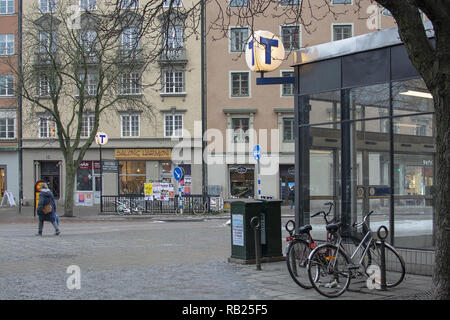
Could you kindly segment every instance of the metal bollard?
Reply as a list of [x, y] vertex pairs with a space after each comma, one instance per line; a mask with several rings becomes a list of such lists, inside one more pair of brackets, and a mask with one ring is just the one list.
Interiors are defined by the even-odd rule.
[[[381, 245], [380, 246], [381, 262], [380, 260], [381, 282], [381, 288], [382, 292], [387, 290], [386, 279], [386, 268], [385, 247], [385, 239], [386, 239], [388, 235], [388, 231], [386, 227], [382, 225], [382, 226], [379, 227], [377, 231], [377, 235], [380, 240]], [[384, 230], [384, 237], [382, 234], [382, 230]]]
[[250, 224], [252, 227], [254, 231], [255, 245], [256, 266], [256, 270], [261, 270], [261, 264], [260, 260], [261, 256], [261, 242], [260, 225], [260, 221], [259, 217], [253, 217], [250, 222]]

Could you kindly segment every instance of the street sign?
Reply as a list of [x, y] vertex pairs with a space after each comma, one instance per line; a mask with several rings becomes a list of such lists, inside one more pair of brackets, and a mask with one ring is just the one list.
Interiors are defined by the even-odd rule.
[[253, 151], [253, 156], [255, 160], [259, 161], [261, 157], [261, 149], [259, 144], [258, 144], [254, 146]]
[[173, 174], [176, 181], [178, 181], [182, 180], [184, 175], [184, 171], [183, 168], [179, 167], [175, 167], [173, 171]]
[[105, 145], [108, 141], [108, 137], [106, 133], [102, 132], [98, 132], [95, 137], [95, 140], [96, 144], [101, 145]]

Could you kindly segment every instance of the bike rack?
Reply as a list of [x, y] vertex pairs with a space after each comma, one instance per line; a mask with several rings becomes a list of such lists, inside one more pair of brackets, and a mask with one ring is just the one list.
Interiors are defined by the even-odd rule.
[[386, 279], [386, 271], [385, 250], [385, 239], [387, 238], [388, 234], [388, 230], [386, 226], [383, 225], [379, 227], [377, 231], [377, 235], [380, 240], [381, 246], [380, 245], [381, 255], [381, 259], [380, 263], [381, 263], [380, 269], [381, 273], [381, 288], [382, 292], [387, 290]]
[[260, 271], [261, 269], [261, 261], [260, 263], [261, 257], [261, 240], [260, 225], [260, 221], [259, 217], [256, 217], [256, 216], [251, 219], [250, 224], [254, 231], [255, 243], [256, 270]]

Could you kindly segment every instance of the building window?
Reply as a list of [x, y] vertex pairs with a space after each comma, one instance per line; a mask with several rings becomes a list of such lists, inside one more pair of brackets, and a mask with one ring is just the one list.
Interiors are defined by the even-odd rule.
[[52, 53], [56, 52], [56, 47], [57, 35], [55, 31], [52, 32], [42, 31], [39, 34], [39, 52], [42, 54]]
[[0, 35], [0, 55], [10, 55], [14, 54], [15, 47], [14, 44], [14, 34], [4, 34]]
[[123, 114], [121, 117], [121, 122], [122, 126], [121, 130], [122, 134], [122, 137], [139, 137], [140, 127], [140, 118], [139, 114]]
[[164, 7], [170, 7], [170, 5], [173, 7], [181, 7], [183, 6], [182, 1], [183, 0], [165, 0], [163, 4]]
[[243, 28], [237, 27], [235, 28], [231, 28], [230, 31], [230, 51], [233, 52], [244, 52], [246, 47], [246, 45], [248, 38], [248, 28]]
[[248, 97], [249, 95], [249, 72], [232, 72], [231, 75], [231, 96], [234, 97]]
[[121, 75], [120, 94], [123, 95], [140, 95], [141, 93], [141, 81], [140, 74], [136, 73], [126, 73]]
[[181, 48], [184, 46], [183, 41], [183, 27], [181, 26], [169, 26], [167, 30], [167, 39], [166, 44], [168, 49], [176, 49]]
[[119, 181], [120, 179], [119, 192], [121, 194], [144, 195], [144, 184], [146, 181], [146, 161], [119, 161]]
[[[83, 95], [86, 96], [94, 96], [97, 94], [98, 80], [96, 75], [94, 74], [90, 74], [84, 75], [86, 74], [81, 74], [80, 77], [80, 88], [84, 87], [84, 91]], [[79, 94], [80, 96], [80, 91]]]
[[391, 16], [392, 18], [392, 14], [388, 9], [384, 8], [382, 10], [382, 14], [387, 16]]
[[121, 0], [121, 8], [124, 9], [135, 9], [139, 8], [139, 0]]
[[295, 137], [294, 136], [294, 118], [283, 118], [283, 141], [286, 142], [293, 142]]
[[0, 96], [13, 96], [14, 94], [14, 76], [9, 75], [7, 76], [0, 76]]
[[332, 0], [332, 4], [352, 4], [352, 0]]
[[81, 135], [82, 138], [88, 138], [94, 128], [95, 120], [95, 115], [93, 114], [83, 114], [82, 118]]
[[352, 25], [333, 25], [333, 41], [341, 40], [344, 39], [349, 38], [353, 36], [352, 27]]
[[248, 5], [248, 0], [230, 0], [230, 7], [247, 7]]
[[132, 50], [139, 49], [139, 29], [137, 28], [127, 28], [122, 32], [121, 39], [121, 44], [122, 50]]
[[166, 114], [165, 116], [164, 129], [164, 136], [167, 137], [182, 137], [183, 135], [183, 115], [179, 114]]
[[39, 119], [39, 138], [55, 138], [56, 136], [56, 122], [46, 117], [43, 118]]
[[96, 10], [97, 8], [97, 0], [80, 0], [80, 2], [79, 6], [81, 11], [85, 11]]
[[39, 9], [41, 12], [42, 13], [54, 13], [56, 9], [56, 0], [39, 0]]
[[281, 29], [281, 36], [284, 47], [287, 50], [296, 50], [300, 48], [300, 26], [282, 26]]
[[15, 12], [14, 4], [14, 0], [0, 0], [0, 14], [10, 14]]
[[168, 94], [179, 93], [183, 93], [185, 92], [184, 85], [184, 72], [182, 71], [178, 71], [174, 72], [170, 71], [168, 71], [164, 73], [164, 93], [170, 93]]
[[15, 137], [15, 127], [16, 113], [13, 111], [0, 111], [0, 139], [14, 139]]
[[233, 135], [233, 142], [236, 143], [248, 143], [249, 141], [249, 118], [233, 118], [231, 122], [232, 129]]
[[49, 97], [50, 95], [51, 90], [50, 85], [50, 80], [49, 76], [45, 74], [41, 74], [39, 78], [39, 81], [37, 91], [38, 96], [43, 97]]
[[[287, 84], [282, 84], [282, 96], [292, 96], [294, 93], [294, 85], [293, 83], [289, 83]], [[294, 72], [288, 71], [285, 71], [281, 72], [282, 77], [294, 77]]]
[[280, 4], [283, 6], [295, 5], [299, 5], [300, 1], [301, 0], [280, 0]]
[[93, 30], [82, 30], [80, 34], [80, 45], [82, 52], [83, 56], [93, 56], [95, 53], [95, 41], [97, 38], [97, 32]]

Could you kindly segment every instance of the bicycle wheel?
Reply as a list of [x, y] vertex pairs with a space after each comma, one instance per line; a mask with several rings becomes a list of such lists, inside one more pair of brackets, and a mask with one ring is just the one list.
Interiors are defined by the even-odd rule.
[[307, 268], [307, 261], [310, 251], [309, 245], [307, 241], [300, 239], [295, 239], [288, 243], [286, 250], [286, 261], [288, 270], [290, 275], [296, 284], [305, 289], [309, 289], [313, 287], [312, 286], [309, 280]]
[[312, 285], [320, 294], [330, 298], [337, 297], [346, 291], [350, 283], [351, 277], [351, 273], [348, 267], [350, 264], [349, 259], [342, 249], [338, 248], [334, 245], [327, 243], [317, 247], [311, 252], [307, 268], [310, 281]]
[[196, 201], [193, 206], [193, 213], [196, 214], [204, 214], [205, 212], [205, 208], [204, 204], [200, 201]]
[[[395, 287], [403, 281], [405, 274], [405, 263], [403, 259], [396, 250], [396, 249], [387, 243], [385, 243], [385, 254], [386, 276], [386, 283], [387, 287]], [[369, 265], [376, 265], [381, 267], [381, 244], [377, 242], [377, 243], [373, 242], [369, 250], [370, 254], [370, 258]]]

